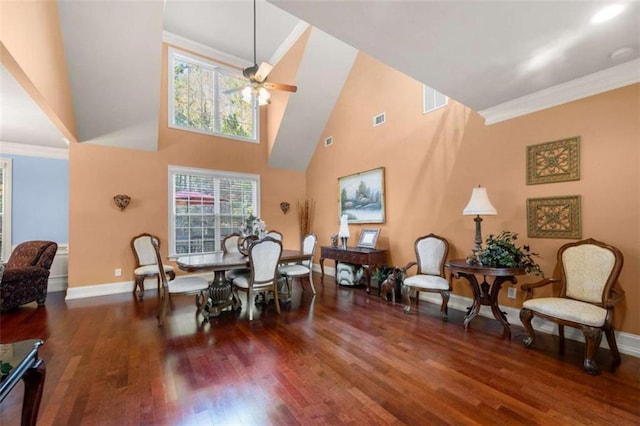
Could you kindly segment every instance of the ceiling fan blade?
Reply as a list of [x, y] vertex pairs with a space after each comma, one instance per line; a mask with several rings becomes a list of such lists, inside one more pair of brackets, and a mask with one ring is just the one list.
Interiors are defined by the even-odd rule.
[[294, 93], [297, 92], [297, 86], [284, 84], [267, 82], [264, 82], [263, 85], [266, 89], [270, 89], [283, 91], [292, 92]]
[[266, 62], [262, 62], [255, 73], [254, 78], [257, 82], [263, 82], [267, 77], [273, 68], [273, 66]]

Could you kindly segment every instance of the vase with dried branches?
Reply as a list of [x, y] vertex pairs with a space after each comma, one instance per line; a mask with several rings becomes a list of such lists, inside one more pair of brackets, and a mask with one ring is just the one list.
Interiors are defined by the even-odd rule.
[[301, 237], [311, 232], [311, 228], [314, 210], [315, 208], [315, 201], [312, 199], [307, 199], [302, 202], [298, 201], [297, 206], [299, 224], [300, 234]]

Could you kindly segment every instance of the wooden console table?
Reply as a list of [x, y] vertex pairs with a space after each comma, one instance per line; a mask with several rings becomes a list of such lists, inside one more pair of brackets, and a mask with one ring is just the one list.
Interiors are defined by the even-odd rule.
[[339, 247], [327, 246], [322, 246], [320, 259], [321, 275], [322, 280], [324, 277], [324, 259], [333, 259], [335, 262], [335, 269], [337, 273], [337, 262], [343, 262], [361, 265], [369, 265], [365, 269], [366, 291], [370, 294], [370, 287], [371, 269], [376, 266], [386, 264], [387, 250], [382, 250], [369, 248], [353, 247], [348, 247], [345, 249]]

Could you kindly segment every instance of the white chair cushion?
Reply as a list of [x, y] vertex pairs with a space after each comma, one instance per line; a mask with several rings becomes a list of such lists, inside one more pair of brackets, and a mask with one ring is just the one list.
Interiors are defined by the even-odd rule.
[[236, 276], [233, 280], [233, 285], [244, 289], [248, 289], [249, 287], [250, 277], [247, 273], [247, 275], [242, 275]]
[[603, 327], [607, 313], [606, 309], [591, 304], [564, 298], [552, 298], [541, 298], [528, 300], [523, 303], [523, 307], [539, 313], [560, 319], [595, 327]]
[[182, 276], [168, 283], [168, 289], [169, 293], [193, 293], [198, 292], [205, 289], [209, 287], [207, 280], [201, 277], [191, 276]]
[[[155, 265], [151, 265], [141, 266], [135, 269], [134, 272], [135, 275], [157, 275], [158, 273], [158, 269], [156, 265], [154, 264]], [[173, 271], [174, 269], [172, 266], [168, 265], [163, 265], [163, 266], [165, 273], [167, 273]]]
[[232, 280], [241, 275], [248, 277], [250, 273], [250, 269], [246, 268], [241, 268], [243, 269], [234, 269], [227, 271], [225, 275], [228, 280]]
[[438, 276], [428, 275], [424, 275], [420, 274], [420, 275], [411, 276], [406, 278], [403, 282], [403, 284], [417, 289], [419, 288], [435, 290], [449, 290], [449, 282], [445, 278]]
[[304, 276], [309, 274], [310, 272], [309, 268], [303, 265], [295, 264], [290, 265], [286, 265], [280, 266], [278, 270], [279, 270], [280, 274], [290, 276]]

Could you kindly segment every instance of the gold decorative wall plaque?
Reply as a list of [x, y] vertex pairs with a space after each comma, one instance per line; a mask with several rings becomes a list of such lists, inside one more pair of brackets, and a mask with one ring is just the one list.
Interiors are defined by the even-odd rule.
[[580, 136], [566, 139], [534, 145], [527, 146], [527, 185], [579, 180], [580, 178]]
[[531, 198], [527, 200], [527, 209], [528, 237], [535, 238], [553, 238], [580, 239], [582, 235], [581, 228], [581, 196], [577, 195], [565, 196], [541, 198]]

